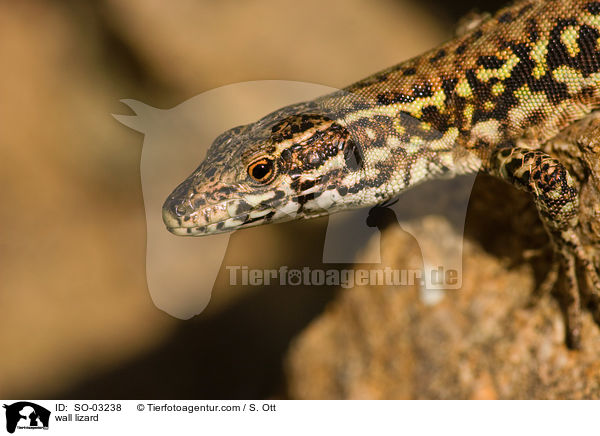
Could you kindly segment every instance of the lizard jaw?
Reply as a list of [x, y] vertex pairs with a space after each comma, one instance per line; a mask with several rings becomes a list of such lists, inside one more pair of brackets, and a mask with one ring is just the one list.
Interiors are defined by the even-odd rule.
[[300, 203], [296, 200], [278, 202], [274, 204], [263, 205], [259, 208], [251, 206], [246, 200], [238, 198], [225, 201], [211, 205], [183, 214], [177, 213], [179, 205], [167, 201], [162, 209], [163, 219], [168, 231], [177, 236], [205, 236], [229, 232], [236, 230], [277, 222], [283, 222], [298, 219], [308, 219], [328, 215], [328, 211], [322, 208], [302, 210]]
[[265, 217], [272, 212], [266, 211], [265, 215], [252, 218], [248, 215], [236, 217], [231, 217], [220, 221], [209, 223], [205, 225], [185, 226], [167, 226], [168, 231], [177, 236], [204, 236], [229, 232], [237, 229], [255, 226], [266, 223], [267, 221]]
[[196, 210], [190, 209], [189, 204], [186, 209], [186, 202], [177, 201], [173, 198], [169, 198], [163, 206], [162, 213], [163, 219], [168, 231], [175, 235], [182, 236], [202, 236], [229, 232], [239, 229], [252, 227], [273, 222], [281, 222], [296, 219], [299, 205], [293, 202], [289, 202], [284, 207], [280, 204], [273, 205], [269, 204], [253, 205], [241, 198], [231, 199], [202, 207]]
[[271, 211], [270, 209], [245, 211], [244, 202], [240, 199], [232, 199], [213, 204], [207, 205], [195, 210], [184, 203], [178, 202], [171, 198], [163, 204], [162, 213], [163, 220], [169, 232], [181, 236], [199, 236], [227, 232], [241, 227], [245, 227], [264, 219]]

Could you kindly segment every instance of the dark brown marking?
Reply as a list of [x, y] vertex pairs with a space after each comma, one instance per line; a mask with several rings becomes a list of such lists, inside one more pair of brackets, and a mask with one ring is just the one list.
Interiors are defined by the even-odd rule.
[[513, 20], [513, 16], [511, 12], [509, 11], [506, 12], [498, 17], [498, 22], [503, 23], [509, 23]]
[[415, 98], [431, 97], [433, 94], [431, 87], [431, 85], [427, 84], [417, 84], [413, 86], [413, 90], [412, 91]]
[[382, 93], [377, 95], [377, 103], [384, 105], [388, 105], [396, 103], [411, 103], [416, 99], [412, 96], [397, 92], [387, 90]]
[[433, 63], [445, 57], [446, 56], [446, 52], [444, 49], [440, 49], [432, 58], [429, 59], [430, 63]]
[[539, 35], [537, 23], [536, 23], [535, 19], [532, 18], [528, 20], [528, 26], [527, 30], [530, 42], [535, 42], [539, 39]]
[[585, 6], [585, 10], [594, 15], [596, 15], [600, 14], [600, 2], [596, 1], [594, 1], [589, 3]]
[[504, 65], [505, 61], [493, 55], [487, 55], [483, 56], [480, 56], [477, 60], [477, 64], [487, 69], [496, 69], [500, 68]]

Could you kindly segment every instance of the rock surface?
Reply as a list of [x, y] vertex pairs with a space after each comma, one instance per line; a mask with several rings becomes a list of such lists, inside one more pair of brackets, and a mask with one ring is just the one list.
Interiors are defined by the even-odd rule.
[[[534, 299], [534, 290], [547, 268], [543, 256], [540, 262], [523, 262], [520, 254], [536, 247], [544, 237], [525, 196], [484, 177], [475, 187], [467, 221], [463, 261], [462, 290], [445, 291], [441, 299], [430, 299], [417, 285], [400, 287], [364, 286], [343, 291], [322, 316], [311, 324], [292, 344], [287, 359], [288, 395], [293, 399], [523, 399], [600, 398], [600, 331], [586, 312], [583, 321], [583, 347], [579, 352], [566, 349], [562, 312], [557, 301], [549, 295]], [[385, 231], [382, 237], [382, 260], [394, 268], [420, 268], [421, 257], [415, 236], [424, 251], [461, 241], [454, 228], [443, 218], [430, 215], [401, 225], [410, 235], [396, 226]], [[486, 198], [505, 198], [515, 217], [512, 224], [503, 211], [492, 207]], [[378, 249], [374, 244], [366, 250]]]

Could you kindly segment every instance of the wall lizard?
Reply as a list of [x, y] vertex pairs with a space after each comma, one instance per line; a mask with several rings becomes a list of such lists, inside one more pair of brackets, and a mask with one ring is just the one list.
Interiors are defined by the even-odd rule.
[[249, 125], [235, 127], [219, 136], [209, 148], [205, 161], [165, 200], [163, 218], [168, 230], [177, 235], [209, 235], [267, 223], [320, 216], [347, 209], [374, 206], [425, 180], [479, 171], [495, 176], [530, 194], [553, 244], [555, 262], [541, 288], [549, 290], [557, 286], [564, 298], [568, 344], [577, 349], [580, 341], [580, 310], [585, 303], [600, 325], [600, 279], [598, 273], [598, 240], [589, 241], [590, 220], [580, 217], [580, 188], [587, 179], [598, 179], [600, 149], [596, 141], [600, 134], [600, 58], [600, 2], [585, 0], [521, 0], [493, 14], [474, 17], [459, 29], [454, 39], [424, 54], [377, 73], [342, 90], [311, 101], [284, 107]]

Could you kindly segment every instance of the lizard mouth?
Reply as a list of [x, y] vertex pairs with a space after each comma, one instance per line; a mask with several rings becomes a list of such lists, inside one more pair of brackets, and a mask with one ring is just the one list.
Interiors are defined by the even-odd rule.
[[202, 236], [230, 232], [237, 229], [261, 225], [270, 222], [275, 213], [273, 210], [268, 209], [263, 211], [256, 211], [227, 218], [221, 220], [199, 225], [190, 220], [188, 225], [170, 225], [169, 219], [164, 219], [168, 231], [177, 236]]
[[258, 209], [254, 209], [241, 199], [231, 199], [210, 205], [206, 205], [199, 209], [195, 209], [186, 201], [178, 201], [174, 198], [170, 198], [164, 204], [162, 210], [162, 217], [168, 231], [179, 236], [199, 236], [227, 232], [238, 228], [261, 224], [268, 221], [275, 213], [272, 208], [265, 207]]
[[270, 203], [263, 203], [261, 207], [251, 206], [242, 199], [231, 199], [224, 202], [218, 203], [187, 214], [177, 214], [178, 208], [166, 203], [163, 207], [163, 219], [168, 231], [177, 236], [202, 236], [229, 232], [239, 229], [257, 226], [274, 222], [283, 222], [298, 219], [307, 219], [327, 215], [327, 210], [302, 210], [297, 200], [284, 203], [278, 203], [276, 206]]
[[252, 218], [247, 214], [229, 218], [221, 221], [201, 226], [167, 226], [167, 230], [173, 234], [179, 236], [207, 236], [216, 234], [227, 233], [235, 230], [258, 226], [275, 221], [279, 223], [296, 219], [306, 219], [319, 217], [329, 215], [328, 211], [317, 211], [306, 213], [296, 216], [292, 214], [278, 213], [273, 210], [267, 210], [260, 216], [257, 215]]

